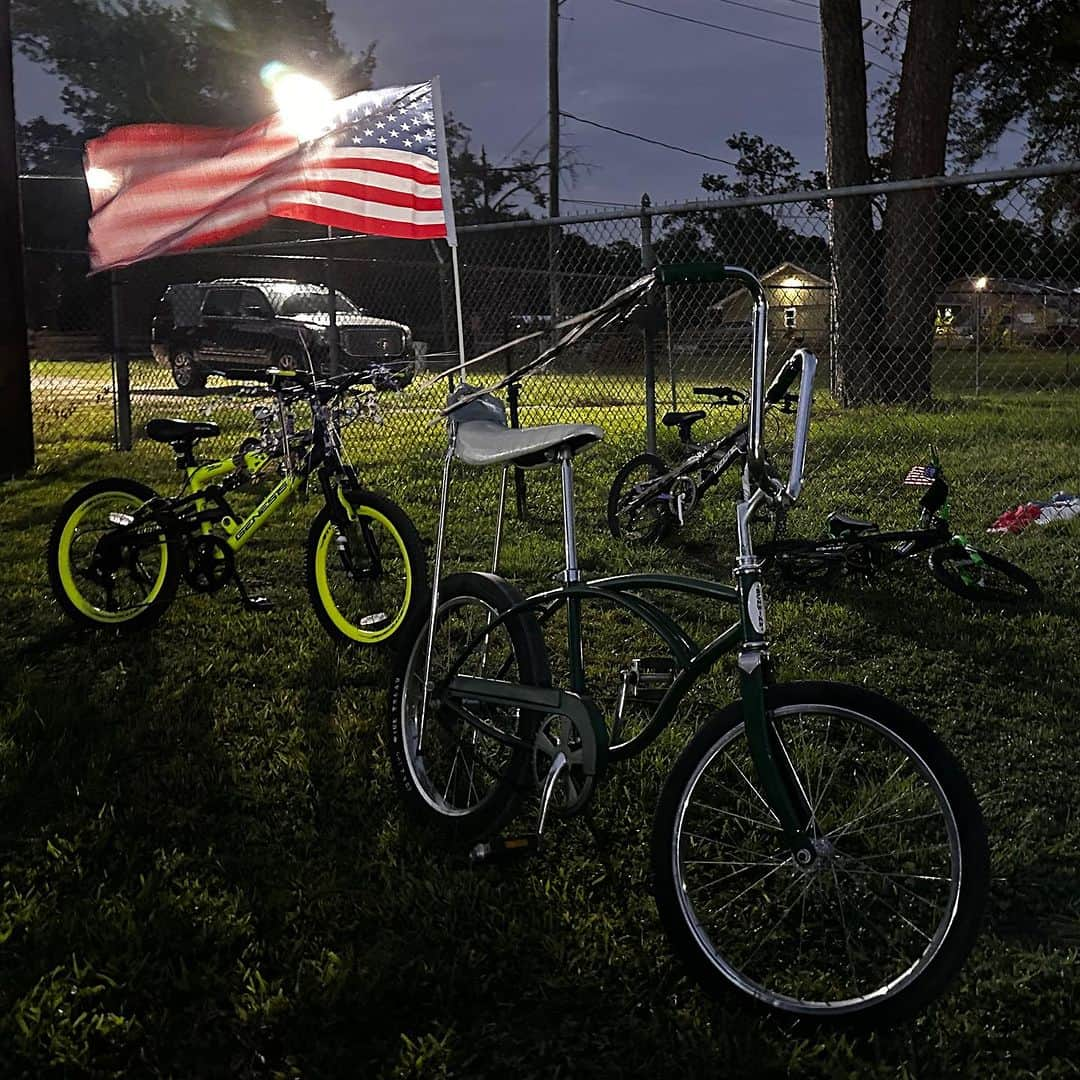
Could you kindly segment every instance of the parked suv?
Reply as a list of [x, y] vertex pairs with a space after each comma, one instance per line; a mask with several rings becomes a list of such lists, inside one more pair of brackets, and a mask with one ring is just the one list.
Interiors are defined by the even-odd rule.
[[[325, 285], [308, 284], [286, 279], [246, 278], [170, 285], [162, 297], [151, 325], [151, 348], [156, 361], [170, 367], [176, 385], [183, 390], [201, 390], [209, 373], [220, 373], [234, 378], [273, 366], [308, 369], [308, 352], [318, 373], [329, 373], [330, 292]], [[409, 326], [370, 315], [338, 290], [334, 297], [339, 340], [339, 370], [356, 370], [377, 366], [389, 369], [398, 385], [406, 385], [411, 379], [424, 346], [413, 342]]]

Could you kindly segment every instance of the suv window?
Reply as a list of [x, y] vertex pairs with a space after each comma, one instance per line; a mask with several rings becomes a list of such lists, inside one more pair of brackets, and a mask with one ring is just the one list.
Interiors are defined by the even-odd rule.
[[240, 312], [239, 302], [240, 298], [240, 289], [210, 289], [207, 294], [203, 307], [203, 316], [216, 316], [237, 317]]
[[239, 312], [243, 317], [255, 314], [248, 309], [258, 309], [259, 317], [268, 317], [272, 315], [272, 311], [266, 298], [261, 290], [254, 288], [246, 288], [241, 291]]
[[[290, 316], [328, 313], [330, 303], [328, 290], [319, 286], [302, 286], [292, 290], [284, 290], [275, 298], [278, 314], [282, 316]], [[358, 314], [363, 311], [355, 305], [349, 297], [339, 291], [335, 298], [335, 308], [340, 313]]]

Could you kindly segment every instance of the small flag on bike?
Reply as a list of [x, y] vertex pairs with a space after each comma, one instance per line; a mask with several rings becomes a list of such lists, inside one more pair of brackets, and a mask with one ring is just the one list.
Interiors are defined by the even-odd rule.
[[923, 466], [919, 465], [912, 468], [908, 473], [903, 482], [905, 485], [922, 486], [930, 486], [933, 482], [937, 474], [937, 469], [933, 466]]
[[438, 78], [425, 83], [365, 91], [303, 109], [302, 113], [280, 112], [244, 130], [169, 124], [142, 124], [116, 128], [86, 144], [84, 166], [93, 212], [88, 226], [92, 272], [224, 241], [260, 227], [273, 217], [296, 219], [362, 233], [409, 239], [446, 238], [452, 246], [456, 243]]

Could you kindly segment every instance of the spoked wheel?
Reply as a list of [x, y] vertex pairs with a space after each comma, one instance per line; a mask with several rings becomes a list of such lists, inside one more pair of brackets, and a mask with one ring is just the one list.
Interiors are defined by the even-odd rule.
[[653, 861], [658, 909], [675, 951], [708, 991], [737, 990], [763, 1009], [805, 1020], [870, 1025], [892, 1022], [915, 1012], [936, 997], [958, 970], [974, 942], [988, 886], [989, 861], [985, 831], [976, 798], [957, 763], [925, 726], [902, 708], [861, 688], [823, 682], [771, 686], [766, 695], [767, 712], [812, 813], [815, 855], [809, 866], [798, 865], [765, 801], [748, 751], [740, 705], [730, 706], [707, 723], [682, 753], [660, 796], [654, 827]]
[[607, 508], [607, 520], [612, 536], [632, 542], [652, 543], [666, 535], [675, 524], [669, 509], [669, 494], [666, 489], [648, 490], [648, 483], [667, 474], [668, 468], [664, 461], [655, 454], [643, 453], [630, 459], [617, 472], [609, 492]]
[[427, 597], [425, 558], [422, 544], [410, 519], [400, 507], [381, 495], [365, 491], [350, 496], [353, 516], [346, 527], [339, 527], [326, 506], [316, 516], [310, 529], [307, 546], [306, 575], [309, 594], [319, 621], [332, 636], [344, 642], [367, 645], [386, 642], [424, 608]]
[[153, 518], [138, 515], [140, 508], [157, 494], [150, 487], [122, 477], [92, 482], [71, 496], [61, 509], [51, 531], [46, 554], [49, 582], [62, 609], [77, 622], [92, 627], [146, 628], [155, 623], [175, 597], [180, 575], [180, 558]]
[[936, 579], [947, 588], [961, 596], [979, 602], [1013, 604], [1038, 601], [1041, 597], [1041, 589], [1035, 580], [1014, 564], [991, 554], [956, 543], [951, 543], [933, 550], [930, 555], [930, 567]]
[[835, 551], [820, 551], [814, 542], [786, 541], [781, 540], [761, 545], [758, 550], [766, 568], [774, 570], [783, 582], [794, 587], [812, 587], [833, 584], [842, 576], [845, 564], [844, 552], [838, 547]]
[[401, 649], [392, 682], [388, 738], [392, 762], [407, 810], [415, 819], [450, 841], [465, 843], [494, 833], [511, 817], [532, 770], [534, 742], [541, 717], [534, 712], [516, 707], [473, 702], [447, 693], [446, 682], [454, 675], [470, 675], [535, 686], [549, 686], [551, 680], [543, 639], [533, 615], [519, 613], [492, 627], [493, 620], [523, 600], [519, 591], [505, 581], [490, 574], [468, 573], [451, 575], [441, 583], [426, 699], [424, 677], [427, 658], [428, 626], [421, 622], [414, 638]]

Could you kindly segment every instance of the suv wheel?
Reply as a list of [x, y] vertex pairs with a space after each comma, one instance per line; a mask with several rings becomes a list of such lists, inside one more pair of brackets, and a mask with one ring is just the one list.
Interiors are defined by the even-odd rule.
[[174, 382], [179, 389], [187, 391], [197, 391], [205, 388], [206, 374], [198, 366], [193, 351], [185, 348], [173, 351], [170, 355], [170, 365]]

